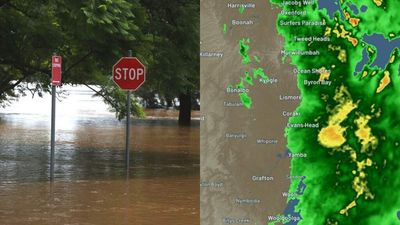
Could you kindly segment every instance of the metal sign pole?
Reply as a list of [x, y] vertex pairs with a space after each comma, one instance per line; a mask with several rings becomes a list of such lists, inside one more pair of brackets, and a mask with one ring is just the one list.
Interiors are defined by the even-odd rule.
[[50, 181], [53, 181], [54, 179], [54, 165], [55, 147], [55, 120], [56, 102], [56, 86], [54, 85], [52, 85], [52, 100], [51, 119], [51, 144], [50, 163]]
[[125, 157], [126, 165], [126, 169], [129, 173], [129, 169], [130, 153], [129, 149], [130, 147], [130, 101], [131, 103], [130, 99], [131, 91], [127, 91], [127, 111], [126, 118], [127, 116], [126, 123], [126, 148]]
[[[130, 165], [129, 166], [130, 160], [130, 121], [130, 117], [131, 111], [130, 113], [131, 101], [131, 92], [129, 89], [127, 92], [127, 102], [126, 109], [127, 107], [126, 114], [126, 142], [125, 157], [125, 161], [126, 169], [127, 173], [129, 173], [129, 169]], [[132, 57], [132, 50], [129, 50], [129, 54], [128, 52], [129, 57]]]
[[56, 87], [60, 85], [61, 85], [61, 76], [62, 70], [61, 72], [62, 56], [57, 56], [55, 52], [52, 57], [51, 71], [52, 99], [51, 120], [51, 139], [50, 160], [50, 181], [54, 181], [54, 177], [55, 149], [55, 124], [56, 102]]
[[127, 57], [122, 57], [113, 65], [112, 70], [112, 78], [116, 85], [121, 89], [126, 91], [126, 132], [125, 161], [125, 165], [128, 176], [129, 174], [130, 155], [131, 139], [132, 138], [131, 131], [131, 111], [132, 91], [136, 91], [146, 80], [146, 70], [144, 65], [136, 57], [132, 57], [132, 52], [130, 49]]

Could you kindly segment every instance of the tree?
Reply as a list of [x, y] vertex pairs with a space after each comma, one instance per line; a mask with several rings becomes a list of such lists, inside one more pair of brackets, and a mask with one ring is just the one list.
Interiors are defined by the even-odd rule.
[[[56, 53], [63, 56], [63, 83], [70, 84], [84, 84], [90, 88], [94, 85], [99, 85], [101, 90], [94, 89], [116, 113], [119, 119], [123, 118], [126, 110], [125, 101], [125, 93], [117, 88], [110, 79], [112, 65], [130, 49], [148, 66], [148, 79], [137, 95], [145, 98], [151, 95], [157, 94], [168, 102], [177, 97], [180, 99], [180, 124], [190, 124], [190, 118], [191, 100], [194, 93], [198, 93], [199, 87], [199, 2], [194, 0], [167, 0], [163, 1], [149, 0], [37, 0], [33, 5], [30, 1], [16, 0], [2, 0], [0, 4], [0, 41], [0, 104], [5, 104], [28, 91], [39, 95], [43, 92], [50, 91], [50, 74], [51, 54]], [[132, 101], [135, 115], [143, 115], [136, 101]], [[28, 87], [25, 83], [35, 84], [34, 88]]]
[[30, 1], [17, 0], [1, 1], [0, 16], [1, 41], [0, 50], [0, 102], [4, 104], [26, 92], [27, 88], [24, 82], [36, 84], [35, 93], [39, 93], [50, 90], [49, 84], [51, 56], [54, 52], [63, 56], [63, 83], [72, 84], [101, 85], [102, 89], [97, 94], [103, 96], [106, 102], [110, 104], [120, 118], [126, 108], [120, 102], [125, 94], [118, 90], [110, 81], [110, 69], [115, 61], [129, 49], [134, 50], [141, 59], [147, 60], [152, 46], [151, 36], [143, 32], [141, 28], [148, 26], [148, 18], [145, 10], [137, 1], [113, 0], [86, 1], [70, 0], [38, 0], [33, 5]]
[[179, 98], [180, 104], [179, 123], [182, 125], [189, 125], [191, 119], [192, 97], [199, 89], [199, 1], [193, 0], [167, 0], [163, 1], [155, 0], [141, 0], [142, 3], [148, 10], [150, 24], [148, 33], [155, 35], [154, 42], [155, 47], [152, 53], [154, 61], [154, 63], [149, 69], [149, 84], [165, 98], [170, 100], [173, 96]]

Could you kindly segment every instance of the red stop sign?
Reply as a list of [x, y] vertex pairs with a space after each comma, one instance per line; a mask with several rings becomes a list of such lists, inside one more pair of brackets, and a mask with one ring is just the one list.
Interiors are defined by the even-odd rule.
[[145, 82], [146, 74], [145, 66], [135, 57], [122, 57], [113, 67], [113, 74], [112, 72], [114, 82], [123, 90], [130, 90], [135, 91]]

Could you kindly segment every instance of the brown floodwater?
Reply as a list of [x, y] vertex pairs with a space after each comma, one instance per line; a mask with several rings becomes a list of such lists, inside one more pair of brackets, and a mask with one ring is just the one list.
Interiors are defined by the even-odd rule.
[[16, 113], [0, 113], [0, 225], [68, 225], [194, 225], [199, 224], [199, 125], [197, 120], [191, 127], [178, 127], [176, 119], [157, 119], [133, 120], [131, 133], [132, 145], [129, 177], [127, 177], [124, 168], [124, 145], [125, 123], [117, 121], [112, 115], [82, 115], [74, 116], [62, 115], [57, 117], [55, 183], [48, 182], [49, 172], [49, 160], [50, 120], [49, 115]]

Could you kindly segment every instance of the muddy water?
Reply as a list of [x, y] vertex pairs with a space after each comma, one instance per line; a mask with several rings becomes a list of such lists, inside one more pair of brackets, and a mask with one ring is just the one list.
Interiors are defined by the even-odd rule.
[[[112, 114], [88, 112], [82, 113], [58, 113], [57, 120], [55, 182], [52, 184], [48, 182], [50, 125], [49, 115], [41, 112], [29, 113], [0, 110], [0, 225], [23, 225], [27, 224], [40, 225], [54, 224], [85, 225], [140, 225], [199, 224], [198, 213], [199, 199], [199, 127], [197, 122], [191, 127], [178, 127], [175, 120], [161, 119], [133, 120], [130, 176], [126, 176], [124, 168], [124, 121], [118, 122]], [[95, 100], [91, 99], [88, 103], [93, 104]]]

